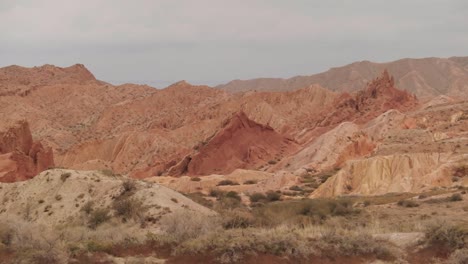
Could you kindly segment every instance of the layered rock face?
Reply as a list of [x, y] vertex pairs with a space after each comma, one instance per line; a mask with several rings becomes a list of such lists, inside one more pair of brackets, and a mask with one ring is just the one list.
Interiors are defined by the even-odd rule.
[[434, 187], [449, 186], [453, 183], [452, 175], [453, 169], [462, 163], [468, 161], [467, 157], [461, 160], [457, 158], [454, 159], [445, 153], [441, 154], [437, 153], [414, 153], [410, 154], [402, 154], [386, 156], [379, 156], [366, 159], [350, 161], [334, 176], [321, 186], [312, 195], [312, 197], [329, 197], [354, 194], [365, 195], [381, 195], [389, 193], [411, 192], [415, 193], [427, 191]]
[[292, 140], [274, 131], [271, 127], [259, 124], [249, 119], [243, 111], [233, 116], [225, 127], [220, 131], [205, 145], [200, 147], [198, 152], [191, 159], [187, 167], [187, 174], [192, 175], [227, 174], [238, 168], [245, 169], [256, 169], [265, 164], [271, 163], [275, 163], [293, 150], [298, 146]]
[[29, 179], [33, 177], [42, 171], [54, 166], [54, 162], [52, 149], [43, 147], [40, 142], [33, 142], [28, 123], [25, 120], [21, 121], [4, 123], [0, 129], [0, 182], [11, 182]]

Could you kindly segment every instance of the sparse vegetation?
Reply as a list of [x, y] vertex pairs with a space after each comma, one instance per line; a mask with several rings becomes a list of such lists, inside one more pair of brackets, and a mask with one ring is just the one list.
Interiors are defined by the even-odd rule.
[[221, 186], [234, 185], [238, 185], [240, 184], [231, 180], [223, 180], [219, 182], [218, 182], [217, 186]]
[[417, 207], [420, 205], [416, 202], [411, 200], [401, 200], [399, 201], [398, 201], [397, 205], [398, 205], [402, 207], [412, 208], [413, 207]]
[[134, 191], [135, 189], [136, 191], [136, 184], [134, 180], [132, 180], [128, 179], [130, 180], [125, 180], [122, 184], [123, 189], [123, 193], [129, 193]]
[[250, 195], [249, 198], [252, 203], [260, 202], [262, 201], [266, 201], [266, 196], [264, 194], [260, 193], [254, 193]]
[[71, 176], [71, 173], [69, 172], [65, 172], [67, 173], [62, 173], [60, 177], [61, 181], [64, 182]]
[[299, 192], [304, 190], [300, 187], [296, 185], [292, 186], [288, 189], [294, 191], [299, 191]]
[[100, 171], [102, 175], [109, 177], [114, 176], [114, 172], [112, 170], [108, 169], [104, 169]]
[[462, 195], [458, 193], [453, 194], [451, 197], [450, 195], [449, 201], [451, 202], [462, 201], [463, 199]]
[[242, 184], [247, 185], [255, 184], [258, 182], [255, 180], [247, 180]]
[[89, 216], [88, 225], [90, 228], [95, 229], [101, 224], [107, 221], [111, 218], [109, 209], [105, 208], [99, 208], [92, 211]]
[[142, 202], [140, 201], [135, 198], [126, 197], [124, 198], [113, 201], [112, 207], [115, 211], [117, 216], [123, 217], [123, 220], [126, 221], [133, 218], [141, 217], [144, 212], [144, 208]]
[[197, 182], [201, 181], [201, 178], [199, 177], [193, 177], [189, 180]]
[[89, 201], [84, 204], [84, 206], [80, 209], [88, 215], [93, 211], [94, 203], [93, 201]]
[[266, 198], [269, 202], [278, 201], [280, 200], [281, 196], [281, 194], [277, 192], [273, 191], [268, 191], [266, 194]]
[[436, 224], [428, 227], [425, 233], [426, 243], [430, 245], [443, 246], [451, 250], [460, 249], [467, 245], [466, 238], [468, 237], [468, 233], [464, 230], [462, 228], [444, 223], [439, 223], [441, 224]]

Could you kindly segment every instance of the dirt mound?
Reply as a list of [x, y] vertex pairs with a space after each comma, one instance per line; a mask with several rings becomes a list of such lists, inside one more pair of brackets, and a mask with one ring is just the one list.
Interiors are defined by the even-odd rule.
[[[136, 233], [144, 235], [158, 227], [158, 219], [165, 215], [183, 211], [195, 211], [201, 214], [212, 215], [216, 213], [190, 200], [183, 195], [165, 187], [156, 184], [139, 181], [134, 181], [130, 184], [125, 185], [127, 178], [105, 175], [98, 171], [77, 171], [56, 169], [46, 171], [28, 181], [9, 184], [1, 184], [0, 198], [3, 202], [0, 217], [3, 221], [18, 217], [34, 224], [50, 227], [66, 224], [68, 228], [79, 227], [86, 228], [90, 217], [84, 208], [86, 204], [92, 203], [91, 211], [96, 211], [100, 208], [111, 210], [107, 213], [112, 216], [109, 222], [113, 227], [118, 226], [122, 229], [132, 229]], [[141, 210], [142, 221], [149, 220], [145, 229], [141, 228], [130, 219], [126, 220], [126, 224], [118, 217], [118, 213], [113, 214], [113, 203], [126, 198], [134, 200]]]
[[269, 163], [273, 164], [275, 163], [297, 147], [293, 141], [278, 133], [268, 126], [259, 124], [249, 119], [244, 112], [239, 112], [232, 117], [225, 126], [210, 140], [205, 145], [201, 146], [196, 154], [192, 156], [187, 168], [187, 174], [192, 175], [227, 174], [238, 168], [249, 169], [259, 167]]
[[54, 166], [54, 162], [52, 149], [43, 147], [40, 142], [33, 142], [32, 136], [29, 128], [29, 124], [24, 120], [19, 121], [4, 122], [0, 128], [0, 182], [12, 182], [29, 179], [35, 176], [42, 171]]

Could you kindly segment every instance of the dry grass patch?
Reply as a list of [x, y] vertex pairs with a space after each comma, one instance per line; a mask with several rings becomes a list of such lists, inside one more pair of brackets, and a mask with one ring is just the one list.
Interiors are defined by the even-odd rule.
[[459, 226], [455, 226], [444, 223], [437, 223], [439, 224], [434, 224], [430, 226], [426, 229], [425, 236], [425, 242], [429, 245], [442, 246], [448, 249], [453, 250], [464, 248], [468, 245], [468, 232], [464, 229]]

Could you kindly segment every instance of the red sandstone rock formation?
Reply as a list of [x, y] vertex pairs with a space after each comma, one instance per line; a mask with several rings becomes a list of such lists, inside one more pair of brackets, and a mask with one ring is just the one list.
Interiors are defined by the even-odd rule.
[[270, 163], [275, 163], [297, 147], [296, 143], [282, 135], [276, 132], [269, 126], [259, 124], [249, 119], [244, 112], [239, 112], [232, 117], [224, 128], [223, 128], [210, 140], [204, 145], [199, 148], [199, 151], [188, 160], [184, 159], [187, 164], [186, 174], [193, 175], [224, 174], [229, 173], [239, 168], [248, 169], [255, 169], [263, 165]]
[[322, 114], [325, 117], [320, 121], [319, 126], [325, 127], [338, 124], [345, 121], [352, 121], [359, 124], [363, 124], [391, 109], [395, 109], [401, 111], [405, 111], [414, 108], [418, 105], [418, 101], [415, 96], [394, 87], [394, 80], [385, 69], [381, 76], [369, 83], [365, 89], [352, 94], [345, 93], [338, 97], [332, 105], [330, 109], [325, 110]]
[[51, 148], [44, 148], [40, 142], [33, 142], [28, 123], [25, 120], [7, 124], [3, 124], [0, 130], [0, 182], [12, 182], [29, 179], [35, 176], [39, 173], [54, 165], [53, 154]]

